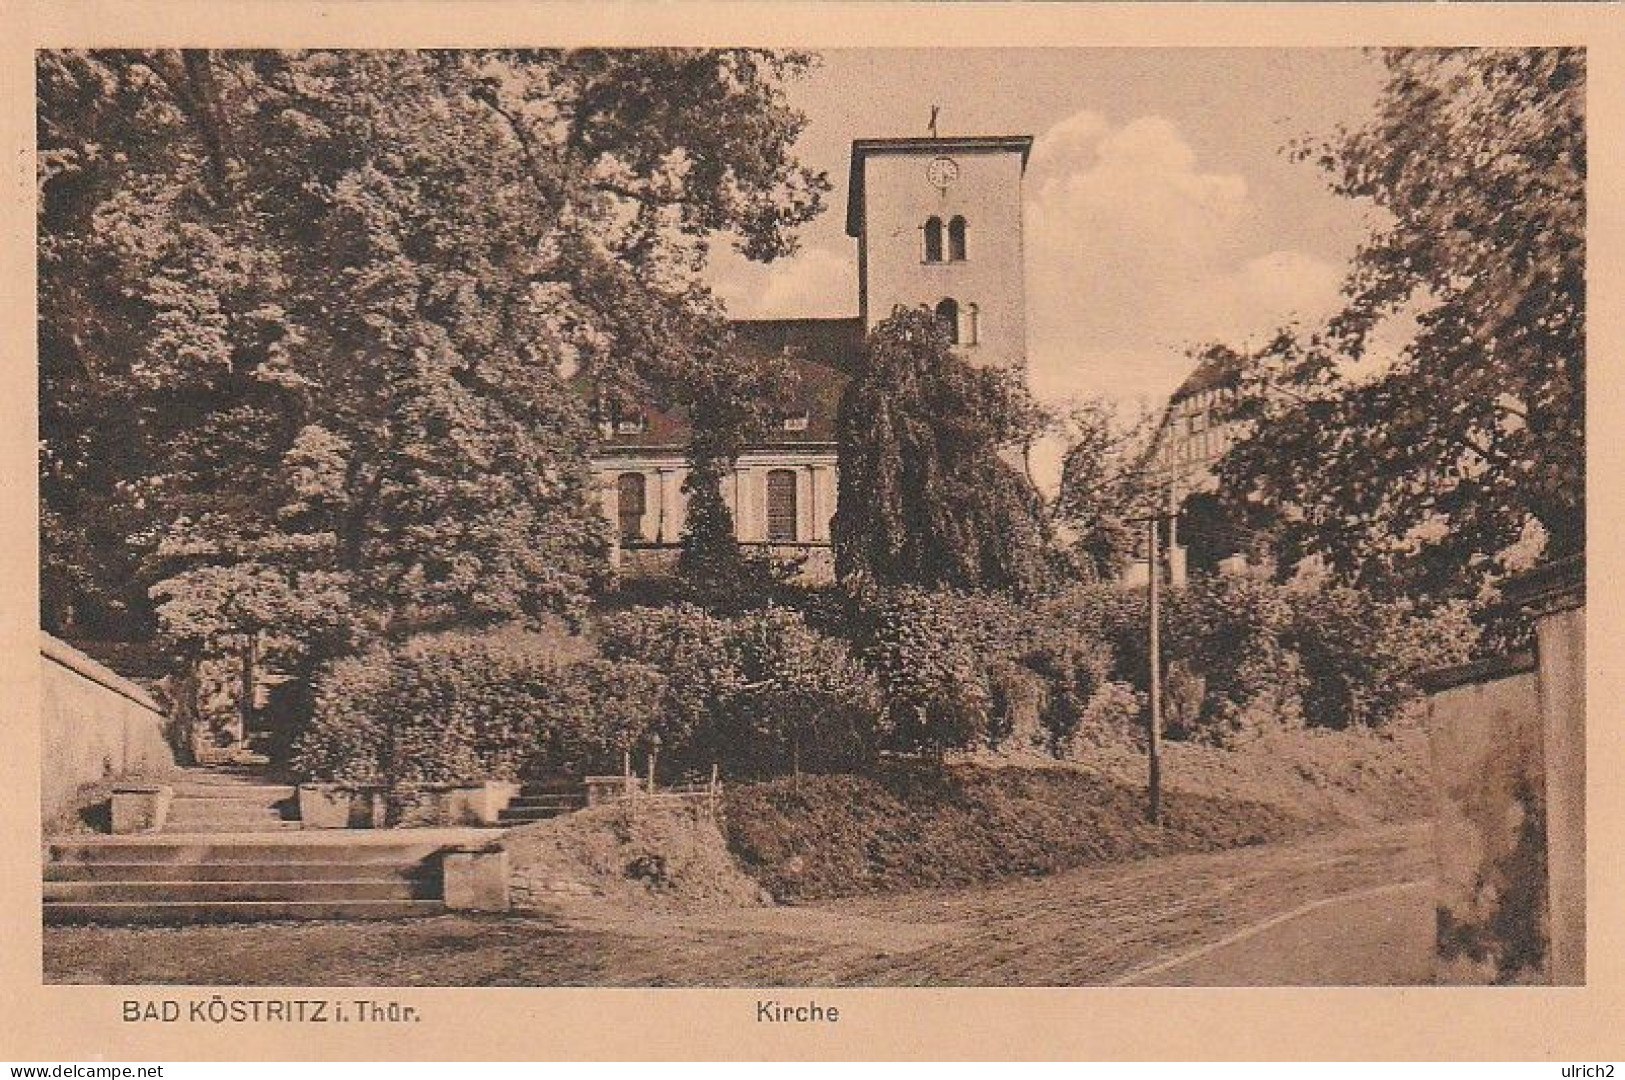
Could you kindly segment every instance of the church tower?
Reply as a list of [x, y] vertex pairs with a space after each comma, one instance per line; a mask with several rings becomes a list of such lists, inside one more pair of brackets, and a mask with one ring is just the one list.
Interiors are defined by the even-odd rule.
[[860, 140], [853, 142], [847, 212], [847, 231], [859, 244], [859, 305], [865, 333], [889, 316], [895, 306], [931, 308], [943, 320], [962, 355], [976, 364], [1009, 367], [1025, 366], [1026, 336], [1022, 222], [1022, 181], [1032, 142], [1031, 136], [932, 137]]

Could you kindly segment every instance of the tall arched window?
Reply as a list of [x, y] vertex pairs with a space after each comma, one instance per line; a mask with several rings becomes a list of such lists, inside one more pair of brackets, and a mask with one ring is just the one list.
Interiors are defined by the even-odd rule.
[[620, 537], [623, 542], [637, 542], [643, 540], [643, 520], [646, 510], [646, 493], [645, 478], [642, 473], [628, 472], [617, 477], [617, 511]]
[[793, 542], [797, 540], [797, 488], [795, 471], [788, 469], [773, 469], [767, 475], [767, 539], [771, 542]]
[[955, 216], [948, 224], [948, 256], [951, 261], [962, 261], [966, 259], [966, 219], [961, 216]]
[[925, 261], [930, 263], [941, 262], [943, 258], [943, 225], [940, 218], [933, 216], [926, 221], [924, 228]]
[[956, 301], [950, 297], [940, 301], [935, 308], [935, 314], [949, 338], [950, 343], [958, 345], [960, 341], [959, 318], [959, 307]]
[[966, 345], [976, 345], [979, 340], [979, 308], [974, 302], [966, 305], [964, 316], [964, 325], [963, 340]]

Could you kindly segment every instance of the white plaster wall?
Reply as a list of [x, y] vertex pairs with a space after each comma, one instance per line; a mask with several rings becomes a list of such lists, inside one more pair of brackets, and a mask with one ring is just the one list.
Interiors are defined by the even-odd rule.
[[[748, 543], [766, 540], [766, 494], [768, 473], [776, 469], [791, 469], [797, 476], [798, 543], [828, 543], [836, 498], [836, 457], [831, 451], [760, 450], [745, 453], [734, 473], [722, 483], [724, 499], [734, 516], [737, 538]], [[686, 498], [681, 489], [689, 470], [679, 457], [663, 456], [604, 458], [595, 463], [602, 507], [608, 521], [618, 530], [618, 476], [637, 471], [645, 476], [646, 501], [641, 533], [645, 542], [675, 544], [680, 540], [685, 521]]]
[[[863, 315], [867, 329], [889, 316], [895, 306], [934, 306], [943, 297], [954, 297], [962, 311], [973, 302], [979, 309], [978, 345], [963, 347], [964, 354], [975, 362], [1003, 366], [1023, 364], [1026, 356], [1025, 298], [1022, 220], [1022, 166], [1019, 152], [990, 150], [951, 152], [960, 169], [958, 179], [943, 192], [927, 181], [926, 170], [935, 153], [874, 151], [863, 158], [865, 200], [861, 252], [865, 290]], [[967, 258], [961, 262], [925, 262], [923, 224], [935, 214], [946, 224], [957, 214], [968, 220]]]
[[129, 777], [158, 778], [175, 770], [175, 759], [164, 735], [165, 717], [158, 704], [146, 691], [49, 635], [41, 634], [42, 821], [49, 821], [71, 807], [74, 795], [82, 785]]

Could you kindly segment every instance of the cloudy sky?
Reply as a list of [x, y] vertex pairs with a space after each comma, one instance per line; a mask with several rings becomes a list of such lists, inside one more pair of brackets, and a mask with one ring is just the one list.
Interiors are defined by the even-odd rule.
[[717, 258], [711, 279], [735, 318], [856, 315], [856, 243], [844, 235], [846, 173], [852, 138], [925, 135], [931, 104], [939, 104], [942, 134], [1031, 134], [1036, 138], [1025, 186], [1030, 383], [1047, 400], [1101, 394], [1125, 403], [1159, 404], [1189, 371], [1188, 345], [1216, 339], [1245, 345], [1291, 317], [1314, 319], [1332, 308], [1344, 266], [1365, 229], [1364, 208], [1329, 193], [1319, 171], [1280, 152], [1292, 138], [1326, 133], [1367, 116], [1382, 77], [1378, 61], [1353, 50], [1209, 49], [829, 50], [819, 71], [791, 90], [810, 122], [797, 149], [803, 160], [826, 170], [835, 184], [829, 211], [805, 231], [801, 254], [771, 266], [752, 265], [728, 254]]

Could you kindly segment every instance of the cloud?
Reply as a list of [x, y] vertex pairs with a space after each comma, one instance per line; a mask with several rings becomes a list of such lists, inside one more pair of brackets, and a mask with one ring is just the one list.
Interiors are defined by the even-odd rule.
[[1242, 345], [1294, 317], [1313, 319], [1332, 310], [1342, 269], [1319, 256], [1293, 250], [1258, 250], [1266, 215], [1242, 175], [1204, 170], [1194, 149], [1172, 122], [1159, 116], [1140, 117], [1116, 128], [1091, 110], [1067, 118], [1037, 140], [1028, 178], [1027, 230], [1031, 376], [1034, 391], [1045, 397], [1102, 394], [1125, 401], [1167, 395], [1189, 371], [1185, 348], [1214, 339]]
[[834, 252], [820, 246], [808, 246], [792, 258], [766, 265], [749, 263], [731, 252], [717, 256], [711, 276], [714, 289], [733, 318], [790, 318], [853, 314], [857, 304], [857, 269], [854, 251]]
[[[1297, 250], [1282, 240], [1284, 216], [1292, 213], [1238, 172], [1207, 166], [1177, 124], [1157, 114], [1114, 123], [1094, 110], [1081, 110], [1036, 137], [1026, 180], [1026, 252], [1029, 319], [1029, 369], [1032, 389], [1044, 399], [1102, 395], [1127, 403], [1157, 404], [1189, 374], [1188, 347], [1216, 340], [1244, 347], [1295, 317], [1310, 322], [1334, 310], [1343, 266], [1323, 255]], [[709, 278], [734, 318], [758, 318], [850, 315], [856, 313], [856, 248], [830, 221], [806, 232], [807, 246], [792, 259], [766, 265], [750, 263], [718, 244]]]

